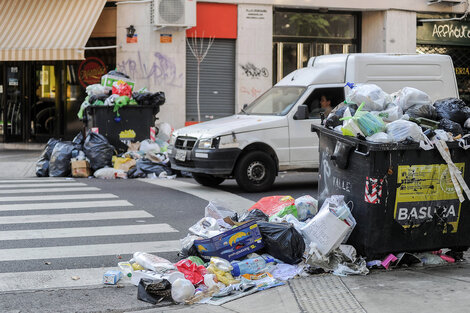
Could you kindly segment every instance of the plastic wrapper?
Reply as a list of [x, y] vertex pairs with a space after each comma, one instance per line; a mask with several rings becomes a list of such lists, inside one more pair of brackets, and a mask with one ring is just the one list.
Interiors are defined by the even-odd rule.
[[107, 168], [102, 168], [95, 171], [93, 175], [95, 177], [101, 179], [109, 179], [126, 178], [126, 173], [122, 170], [106, 167]]
[[441, 119], [439, 122], [439, 129], [443, 129], [444, 131], [452, 133], [453, 136], [457, 136], [464, 133], [463, 130], [462, 126], [458, 123], [448, 119]]
[[176, 269], [172, 263], [168, 260], [164, 258], [151, 254], [143, 252], [134, 252], [132, 260], [147, 269], [157, 272], [162, 272], [170, 270], [174, 270]]
[[219, 224], [218, 223], [216, 219], [211, 217], [205, 217], [201, 219], [195, 224], [189, 228], [189, 231], [194, 234], [201, 237], [206, 238], [210, 238], [214, 236], [218, 235], [221, 233]]
[[144, 140], [140, 143], [139, 151], [146, 153], [149, 151], [155, 151], [159, 153], [161, 151], [160, 146], [156, 143], [148, 139]]
[[202, 265], [198, 265], [192, 262], [191, 260], [185, 259], [186, 260], [181, 260], [175, 264], [175, 265], [179, 272], [183, 273], [185, 278], [190, 281], [194, 285], [196, 285], [204, 281], [204, 275], [208, 273], [207, 272], [206, 268]]
[[386, 125], [386, 132], [393, 142], [398, 142], [406, 140], [407, 138], [411, 138], [413, 141], [418, 142], [424, 137], [424, 135], [420, 127], [416, 123], [404, 120], [399, 120]]
[[156, 129], [156, 137], [161, 140], [165, 142], [168, 142], [170, 139], [173, 129], [169, 123], [161, 122], [163, 123], [158, 123], [155, 125]]
[[172, 291], [172, 286], [168, 280], [164, 279], [155, 280], [143, 278], [139, 282], [137, 294], [137, 299], [153, 304], [159, 303], [163, 300], [170, 300], [172, 297], [171, 289]]
[[227, 205], [217, 201], [210, 201], [208, 205], [205, 208], [205, 217], [210, 217], [214, 218], [218, 221], [219, 225], [222, 224], [226, 224], [223, 220], [224, 218], [228, 217], [233, 220], [236, 221], [238, 220], [237, 213], [234, 211], [228, 208]]
[[300, 197], [295, 200], [295, 205], [297, 209], [297, 217], [299, 221], [304, 221], [309, 218], [313, 217], [318, 211], [318, 201], [311, 196], [309, 195], [305, 195]]
[[83, 146], [83, 150], [86, 156], [90, 161], [90, 166], [94, 171], [112, 165], [112, 157], [114, 153], [114, 148], [103, 135], [95, 133], [90, 131], [87, 135]]
[[300, 262], [305, 249], [305, 243], [300, 233], [290, 224], [259, 222], [258, 224], [265, 247], [266, 252], [276, 258], [288, 264], [296, 264]]
[[115, 94], [114, 94], [110, 96], [105, 100], [104, 105], [107, 106], [114, 106], [115, 102], [116, 99], [120, 97], [119, 95]]
[[[345, 126], [343, 126], [343, 135], [355, 136], [357, 133], [356, 127], [353, 125], [355, 124], [360, 129], [360, 133], [366, 136], [370, 136], [385, 129], [385, 124], [381, 118], [369, 112], [363, 112], [364, 104], [363, 102], [359, 107], [354, 116], [350, 117], [347, 116], [342, 119], [346, 121]], [[351, 130], [349, 134], [346, 130], [348, 126]], [[351, 120], [354, 124], [349, 124]]]
[[295, 199], [290, 196], [270, 196], [268, 197], [263, 197], [250, 208], [247, 210], [249, 211], [257, 209], [263, 212], [269, 216], [273, 215], [277, 213], [286, 207], [293, 205], [295, 205]]
[[198, 236], [188, 234], [185, 238], [181, 239], [180, 238], [181, 250], [177, 255], [181, 258], [186, 258], [190, 256], [198, 256], [199, 254], [194, 244], [194, 240], [198, 239]]
[[241, 283], [245, 283], [246, 284], [251, 283], [255, 283], [256, 287], [259, 291], [263, 290], [282, 285], [284, 285], [284, 283], [280, 281], [273, 277], [274, 276], [270, 273], [262, 273], [258, 274], [247, 274], [241, 275]]
[[132, 97], [132, 87], [130, 86], [126, 83], [122, 81], [118, 81], [113, 83], [112, 92], [112, 94], [115, 94], [121, 96], [126, 96], [130, 98]]
[[282, 281], [286, 281], [293, 278], [297, 276], [301, 273], [303, 272], [303, 267], [298, 265], [282, 264], [277, 264], [271, 272], [272, 276], [277, 279]]
[[146, 159], [139, 159], [136, 163], [136, 167], [129, 170], [128, 175], [129, 178], [145, 178], [149, 174], [155, 174], [158, 178], [164, 171], [168, 175], [172, 175], [173, 173], [170, 167], [161, 163], [155, 163], [150, 160]]
[[435, 120], [438, 118], [437, 113], [435, 108], [432, 104], [428, 103], [424, 103], [426, 104], [416, 104], [408, 108], [405, 113], [410, 117], [413, 118], [417, 118], [421, 117], [426, 118], [431, 120]]
[[446, 99], [437, 100], [434, 104], [435, 109], [436, 107], [436, 112], [439, 119], [448, 119], [457, 123], [464, 125], [465, 121], [470, 117], [470, 107], [467, 106], [463, 100], [455, 98], [444, 98]]
[[194, 294], [195, 293], [195, 289], [193, 285], [189, 280], [185, 279], [178, 279], [172, 284], [171, 289], [171, 295], [174, 301], [178, 303], [182, 303], [187, 299], [191, 298]]
[[422, 105], [425, 104], [432, 104], [430, 97], [424, 92], [415, 88], [409, 87], [405, 87], [400, 90], [392, 95], [393, 99], [393, 103], [401, 107], [405, 113], [411, 106], [418, 104]]
[[294, 216], [297, 218], [298, 215], [296, 206], [295, 205], [291, 205], [286, 207], [285, 207], [275, 214], [270, 216], [269, 219], [269, 221], [271, 221], [275, 218], [281, 218], [289, 214]]
[[109, 92], [112, 90], [108, 87], [104, 86], [100, 84], [91, 84], [93, 85], [88, 85], [86, 88], [86, 92], [88, 96], [102, 95], [104, 94], [108, 96], [109, 96]]
[[377, 111], [370, 112], [373, 114], [381, 118], [383, 121], [388, 122], [392, 122], [399, 119], [403, 116], [403, 113], [402, 108], [396, 105], [392, 104], [388, 105], [387, 109], [384, 110], [379, 112]]
[[383, 132], [378, 132], [378, 133], [371, 135], [373, 136], [366, 137], [366, 140], [371, 142], [384, 143], [389, 143], [393, 141], [388, 135], [387, 133]]
[[114, 103], [113, 112], [116, 113], [116, 116], [120, 117], [119, 109], [123, 107], [128, 105], [130, 101], [130, 98], [127, 96], [119, 96], [118, 98], [114, 99]]
[[216, 275], [218, 281], [224, 283], [222, 284], [229, 285], [239, 283], [239, 281], [234, 278], [230, 272], [231, 271], [225, 271], [215, 265], [212, 256], [210, 263], [211, 264], [207, 267], [207, 271], [212, 274]]
[[49, 164], [49, 176], [54, 177], [64, 177], [70, 175], [71, 167], [70, 163], [72, 156], [72, 152], [75, 148], [72, 142], [66, 141], [68, 142], [58, 142], [53, 149]]
[[359, 84], [352, 88], [346, 97], [346, 103], [354, 103], [358, 105], [364, 103], [363, 110], [368, 111], [380, 111], [384, 110], [386, 106], [391, 100], [390, 96], [385, 92], [378, 86], [374, 84]]
[[[340, 119], [345, 116], [344, 115], [346, 109], [349, 109], [350, 115], [348, 116], [354, 115], [357, 108], [357, 106], [355, 105], [342, 105], [341, 107], [337, 108], [334, 109], [329, 115], [325, 122], [325, 127], [330, 128], [334, 128], [343, 124], [341, 120]], [[337, 107], [340, 106], [339, 104]]]

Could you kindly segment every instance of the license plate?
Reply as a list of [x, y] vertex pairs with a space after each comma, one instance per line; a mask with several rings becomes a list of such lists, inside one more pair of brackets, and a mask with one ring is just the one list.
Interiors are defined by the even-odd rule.
[[188, 151], [184, 150], [176, 149], [176, 152], [175, 159], [179, 161], [185, 161], [186, 159], [186, 152]]

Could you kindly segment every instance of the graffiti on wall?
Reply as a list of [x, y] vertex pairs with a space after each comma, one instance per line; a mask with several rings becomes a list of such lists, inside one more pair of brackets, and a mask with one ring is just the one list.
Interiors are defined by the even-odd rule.
[[176, 66], [172, 59], [159, 52], [155, 52], [153, 55], [153, 59], [147, 64], [142, 58], [140, 52], [137, 52], [135, 57], [131, 56], [125, 60], [117, 64], [117, 70], [121, 72], [125, 73], [135, 80], [147, 80], [147, 85], [150, 90], [154, 86], [160, 88], [163, 86], [184, 87], [184, 77], [183, 73], [177, 73]]
[[243, 94], [245, 94], [253, 98], [257, 98], [262, 93], [261, 89], [260, 89], [253, 87], [250, 88], [250, 87], [241, 86], [240, 88], [240, 92]]
[[250, 78], [255, 79], [262, 77], [266, 77], [270, 76], [268, 70], [264, 67], [260, 68], [255, 65], [249, 62], [245, 64], [240, 64], [240, 65], [243, 70], [245, 75]]

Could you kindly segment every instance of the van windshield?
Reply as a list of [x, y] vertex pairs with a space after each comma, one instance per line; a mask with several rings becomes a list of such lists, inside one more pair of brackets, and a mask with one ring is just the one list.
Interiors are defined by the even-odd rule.
[[286, 115], [304, 92], [306, 88], [305, 87], [291, 86], [281, 86], [279, 87], [274, 87], [270, 89], [241, 111], [246, 114], [263, 115]]

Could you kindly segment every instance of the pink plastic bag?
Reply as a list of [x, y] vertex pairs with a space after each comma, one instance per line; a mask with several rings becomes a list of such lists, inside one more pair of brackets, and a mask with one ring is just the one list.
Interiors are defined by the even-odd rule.
[[247, 210], [249, 211], [257, 209], [260, 210], [267, 215], [271, 216], [277, 213], [288, 206], [295, 205], [295, 199], [289, 196], [271, 196], [269, 197], [264, 197], [262, 198], [250, 208]]
[[127, 96], [130, 98], [132, 98], [132, 89], [127, 83], [123, 82], [119, 83], [120, 82], [114, 82], [113, 85], [112, 90], [112, 94], [116, 94], [120, 96]]
[[208, 273], [207, 272], [206, 268], [202, 265], [197, 266], [197, 265], [190, 260], [186, 259], [176, 262], [175, 266], [177, 267], [178, 271], [184, 274], [185, 278], [193, 283], [193, 285], [196, 285], [204, 281], [204, 277], [203, 276]]

